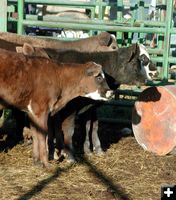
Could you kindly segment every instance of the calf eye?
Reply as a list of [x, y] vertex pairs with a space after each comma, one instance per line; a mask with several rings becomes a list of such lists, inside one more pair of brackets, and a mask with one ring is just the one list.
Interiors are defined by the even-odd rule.
[[150, 61], [148, 57], [144, 54], [143, 54], [139, 56], [139, 60], [141, 61], [143, 65], [148, 65]]
[[151, 71], [156, 71], [157, 70], [156, 65], [151, 62], [150, 61], [149, 68]]
[[100, 83], [103, 81], [103, 77], [101, 75], [97, 75], [99, 76], [96, 76], [96, 81]]

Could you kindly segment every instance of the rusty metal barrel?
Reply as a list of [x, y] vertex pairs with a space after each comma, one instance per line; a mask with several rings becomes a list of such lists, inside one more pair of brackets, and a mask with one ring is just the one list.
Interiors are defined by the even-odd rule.
[[132, 115], [132, 126], [135, 138], [140, 145], [146, 150], [157, 154], [158, 155], [165, 155], [169, 153], [173, 150], [176, 145], [176, 85], [166, 85], [168, 86], [151, 87], [147, 88], [140, 94], [138, 99], [135, 103]]

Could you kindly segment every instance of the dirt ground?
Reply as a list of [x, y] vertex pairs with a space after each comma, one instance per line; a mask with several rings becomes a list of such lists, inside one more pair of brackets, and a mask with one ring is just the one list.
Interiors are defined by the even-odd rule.
[[165, 156], [161, 157], [145, 151], [138, 145], [134, 137], [129, 136], [120, 139], [117, 143], [111, 144], [107, 151], [102, 156], [93, 155], [80, 159], [79, 162], [72, 164], [65, 161], [57, 163], [51, 163], [51, 170], [49, 171], [40, 167], [34, 166], [32, 160], [32, 145], [26, 146], [22, 144], [17, 145], [7, 152], [0, 152], [0, 200], [26, 200], [30, 199], [35, 200], [103, 200], [114, 200], [118, 199], [129, 200], [156, 200], [160, 199], [160, 187], [164, 184], [176, 184], [176, 158], [172, 155]]

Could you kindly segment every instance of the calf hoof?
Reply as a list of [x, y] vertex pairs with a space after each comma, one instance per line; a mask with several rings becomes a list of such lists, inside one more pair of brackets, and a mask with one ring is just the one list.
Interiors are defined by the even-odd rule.
[[92, 153], [93, 152], [89, 149], [85, 149], [84, 152], [86, 155], [91, 155]]
[[93, 155], [92, 151], [88, 150], [90, 151], [86, 151], [83, 153], [87, 156], [92, 156]]
[[59, 160], [60, 156], [60, 154], [58, 154], [55, 150], [54, 155], [54, 160]]
[[64, 150], [62, 150], [59, 157], [59, 160], [61, 160], [61, 158], [65, 158], [68, 163], [72, 163], [76, 162], [73, 152], [72, 154], [71, 151], [68, 152]]
[[50, 161], [54, 160], [54, 155], [52, 154], [48, 156], [48, 160]]
[[67, 156], [69, 157], [65, 160], [69, 163], [75, 163], [76, 161], [74, 157], [72, 156]]
[[52, 171], [52, 165], [49, 163], [42, 163], [42, 167], [45, 168], [45, 169], [50, 171], [51, 169]]
[[103, 155], [104, 153], [102, 149], [101, 148], [100, 146], [99, 148], [95, 148], [94, 151], [95, 154], [99, 156]]
[[84, 153], [87, 155], [92, 153], [90, 149], [90, 144], [86, 142], [84, 144]]
[[41, 163], [39, 159], [40, 158], [33, 157], [33, 161], [34, 165], [39, 166], [37, 165], [41, 165]]
[[24, 140], [23, 144], [21, 145], [25, 146], [29, 146], [32, 145], [32, 140]]
[[45, 168], [49, 168], [50, 166], [51, 165], [47, 162], [42, 162], [41, 160], [34, 158], [33, 161], [34, 165], [38, 167]]
[[33, 162], [36, 167], [43, 168], [43, 163], [39, 160], [33, 160]]

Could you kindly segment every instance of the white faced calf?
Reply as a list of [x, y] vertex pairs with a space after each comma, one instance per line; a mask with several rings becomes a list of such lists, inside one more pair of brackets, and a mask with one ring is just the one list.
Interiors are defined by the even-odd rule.
[[147, 80], [151, 80], [157, 76], [158, 74], [158, 72], [156, 70], [156, 66], [152, 63], [148, 52], [147, 51], [145, 46], [141, 44], [139, 46], [140, 51], [139, 58], [139, 59], [141, 62], [141, 69], [143, 74], [146, 75], [147, 79]]
[[52, 61], [46, 58], [32, 57], [26, 56], [5, 50], [0, 49], [0, 91], [1, 109], [8, 106], [13, 106], [27, 113], [32, 123], [31, 122], [33, 133], [33, 152], [34, 162], [41, 162], [46, 168], [48, 165], [48, 158], [46, 144], [46, 138], [48, 129], [47, 124], [49, 114], [53, 115], [66, 105], [70, 100], [78, 96], [85, 96], [89, 95], [89, 97], [94, 98], [91, 94], [96, 93], [96, 98], [102, 99], [102, 96], [108, 88], [107, 84], [104, 78], [101, 66], [92, 62], [84, 64], [65, 64]]

